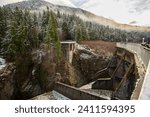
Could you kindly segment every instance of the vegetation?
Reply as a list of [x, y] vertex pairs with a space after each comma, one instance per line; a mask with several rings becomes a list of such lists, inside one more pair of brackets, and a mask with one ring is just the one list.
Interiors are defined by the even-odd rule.
[[[69, 40], [73, 40], [78, 42], [82, 42], [84, 40], [98, 40], [115, 41], [113, 42], [119, 41], [126, 42], [124, 41], [137, 42], [142, 42], [142, 37], [148, 40], [150, 36], [150, 32], [146, 32], [128, 31], [110, 28], [109, 26], [105, 26], [101, 25], [91, 22], [87, 22], [82, 20], [76, 15], [71, 15], [63, 14], [58, 11], [53, 12], [49, 10], [49, 8], [38, 13], [32, 13], [28, 10], [21, 10], [17, 8], [13, 9], [8, 8], [4, 7], [0, 7], [0, 56], [2, 55], [8, 62], [12, 62], [15, 64], [15, 68], [13, 77], [16, 89], [15, 95], [19, 96], [19, 99], [23, 94], [23, 97], [30, 95], [29, 98], [34, 91], [36, 95], [43, 91], [51, 89], [55, 81], [55, 73], [61, 73], [62, 76], [67, 76], [69, 73], [73, 78], [75, 77], [74, 73], [74, 69], [70, 69], [72, 70], [65, 73], [66, 69], [72, 67], [67, 65], [64, 61], [59, 61], [62, 57], [61, 46], [61, 41]], [[99, 45], [96, 41], [92, 44], [97, 43], [98, 45], [93, 47], [97, 50], [101, 49], [106, 48], [105, 44]], [[42, 58], [42, 52], [37, 50], [41, 49], [42, 47], [46, 47], [46, 55]], [[112, 45], [108, 44], [106, 49], [111, 51], [115, 44]], [[35, 51], [36, 55], [39, 51], [39, 55], [35, 60], [33, 54]], [[72, 82], [77, 82], [72, 79], [70, 80], [72, 84], [77, 84]], [[105, 50], [99, 53], [105, 54]], [[50, 48], [53, 52], [48, 52]], [[36, 88], [39, 84], [41, 88]], [[86, 67], [90, 69], [94, 67]], [[43, 60], [41, 64], [41, 62], [41, 58]], [[40, 59], [39, 61], [35, 61], [38, 59]], [[92, 59], [90, 63], [93, 63]], [[68, 78], [67, 80], [64, 82], [68, 82]]]
[[73, 40], [77, 41], [90, 40], [97, 40], [116, 41], [127, 42], [125, 41], [134, 42], [142, 42], [142, 38], [144, 38], [148, 40], [150, 36], [150, 32], [146, 32], [128, 31], [110, 28], [109, 26], [105, 26], [90, 22], [85, 22], [75, 15], [71, 15], [61, 14], [58, 10], [55, 14], [52, 10], [51, 12], [47, 6], [47, 9], [40, 13], [30, 13], [30, 11], [26, 10], [23, 11], [17, 8], [13, 10], [8, 8], [2, 7], [0, 7], [0, 45], [1, 51], [7, 60], [12, 61], [17, 61], [19, 56], [20, 57], [24, 57], [25, 55], [29, 55], [30, 52], [34, 49], [38, 48], [42, 43], [46, 44], [48, 49], [49, 49], [52, 44], [56, 49], [58, 61], [61, 57], [61, 46], [60, 41], [63, 40]]

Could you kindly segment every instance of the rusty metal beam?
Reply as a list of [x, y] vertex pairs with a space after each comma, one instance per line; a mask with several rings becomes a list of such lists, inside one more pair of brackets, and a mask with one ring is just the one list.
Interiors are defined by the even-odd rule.
[[113, 95], [115, 95], [118, 91], [122, 85], [126, 80], [127, 79], [131, 69], [132, 68], [134, 64], [133, 61], [132, 62], [129, 67], [121, 81], [115, 91]]
[[127, 52], [123, 52], [122, 56], [116, 68], [111, 77], [111, 79], [113, 79], [115, 75], [121, 64], [123, 60], [126, 53]]
[[[131, 60], [127, 58], [129, 57], [125, 56], [124, 57], [124, 61], [129, 62], [127, 63], [131, 63]], [[121, 59], [123, 57], [117, 54], [116, 55], [117, 57]]]

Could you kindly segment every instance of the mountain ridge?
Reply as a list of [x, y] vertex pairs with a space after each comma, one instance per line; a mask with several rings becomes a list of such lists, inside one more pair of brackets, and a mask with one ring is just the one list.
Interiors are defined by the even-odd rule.
[[75, 14], [76, 15], [82, 19], [86, 21], [88, 21], [96, 23], [101, 25], [108, 26], [112, 28], [115, 28], [123, 30], [136, 31], [150, 31], [150, 26], [133, 26], [133, 25], [117, 23], [116, 21], [106, 18], [102, 17], [103, 16], [98, 16], [88, 11], [84, 10], [80, 8], [74, 8], [66, 6], [55, 5], [49, 2], [42, 0], [27, 0], [29, 1], [24, 1], [10, 4], [3, 6], [5, 7], [9, 7], [13, 9], [13, 8], [17, 7], [21, 9], [26, 9], [26, 8], [32, 11], [33, 12], [39, 12], [45, 10], [47, 6], [51, 9], [50, 10], [56, 11], [55, 12], [59, 10], [62, 14], [63, 13], [71, 15]]

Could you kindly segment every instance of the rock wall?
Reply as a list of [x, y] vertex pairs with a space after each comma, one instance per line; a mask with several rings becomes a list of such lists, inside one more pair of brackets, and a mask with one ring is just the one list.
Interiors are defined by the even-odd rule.
[[15, 66], [12, 64], [8, 64], [5, 68], [0, 71], [0, 99], [4, 100], [7, 99], [12, 99], [13, 97], [14, 92], [15, 88], [13, 87], [15, 87], [13, 78]]
[[[111, 57], [111, 55], [106, 56], [97, 54], [92, 51], [89, 47], [85, 46], [78, 45], [81, 47], [78, 47], [78, 48], [74, 55], [72, 64], [75, 69], [75, 71], [78, 77], [77, 78], [77, 86], [79, 86], [79, 87], [92, 81], [95, 80], [93, 76], [100, 70], [101, 70], [107, 67], [109, 61]], [[105, 73], [104, 76], [102, 77], [105, 77]]]

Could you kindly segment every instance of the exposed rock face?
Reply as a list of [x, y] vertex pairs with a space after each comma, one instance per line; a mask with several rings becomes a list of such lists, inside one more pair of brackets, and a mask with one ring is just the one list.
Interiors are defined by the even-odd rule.
[[9, 65], [5, 65], [7, 66], [1, 70], [0, 73], [0, 99], [4, 99], [2, 100], [8, 99], [12, 99], [13, 98], [14, 90], [15, 89], [14, 86], [14, 82], [13, 78], [15, 66], [12, 64], [7, 64]]
[[18, 64], [14, 66], [15, 65], [7, 65], [3, 72], [0, 73], [0, 99], [29, 99], [45, 92], [48, 92], [52, 90], [56, 81], [59, 81], [70, 85], [79, 87], [80, 86], [92, 81], [93, 79], [94, 74], [98, 71], [106, 67], [107, 64], [109, 60], [109, 57], [107, 56], [95, 54], [90, 48], [84, 46], [80, 46], [74, 55], [72, 64], [70, 64], [67, 60], [62, 57], [62, 60], [58, 61], [57, 61], [55, 53], [55, 49], [53, 47], [48, 50], [44, 51], [38, 50], [34, 50], [31, 54], [27, 55], [23, 58], [18, 58]]
[[80, 86], [87, 83], [92, 81], [93, 79], [94, 81], [93, 77], [95, 74], [95, 73], [104, 68], [107, 66], [109, 59], [110, 56], [106, 56], [100, 55], [94, 53], [93, 50], [92, 50], [86, 46], [80, 46], [74, 55], [73, 62], [73, 66], [75, 67], [77, 76], [78, 76], [80, 77], [76, 80], [78, 81], [77, 86]]
[[[48, 75], [48, 71], [45, 71], [50, 69], [46, 68], [42, 65], [46, 62], [50, 60], [48, 59], [45, 61], [46, 54], [46, 52], [44, 55], [44, 52], [37, 50], [31, 55], [29, 53], [28, 57], [20, 58], [18, 58], [18, 63], [15, 65], [11, 64], [5, 65], [7, 66], [0, 70], [0, 99], [28, 99], [41, 94], [48, 90], [48, 91], [52, 90], [52, 88], [54, 84], [54, 76], [50, 77], [50, 72]], [[53, 65], [54, 64], [49, 63], [50, 68], [52, 73]]]

